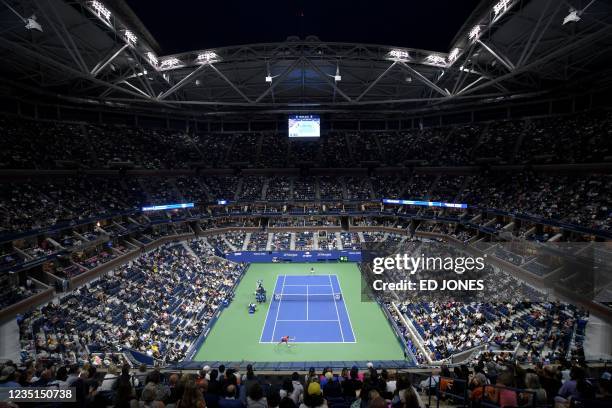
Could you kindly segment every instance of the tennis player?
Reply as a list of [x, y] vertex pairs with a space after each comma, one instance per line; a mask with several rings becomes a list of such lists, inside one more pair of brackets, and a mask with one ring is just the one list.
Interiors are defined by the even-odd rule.
[[278, 344], [276, 345], [278, 345], [285, 343], [289, 349], [292, 346], [289, 343], [290, 339], [292, 341], [295, 339], [288, 336], [282, 336]]
[[313, 275], [314, 275], [315, 271], [314, 272], [314, 267], [311, 267], [310, 270], [310, 274]]

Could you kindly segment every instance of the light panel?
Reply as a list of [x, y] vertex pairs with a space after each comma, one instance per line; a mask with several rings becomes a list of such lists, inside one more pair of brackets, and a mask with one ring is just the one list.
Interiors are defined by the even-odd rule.
[[396, 49], [389, 51], [389, 56], [396, 59], [410, 59], [409, 52], [404, 50]]
[[94, 0], [91, 2], [91, 6], [100, 18], [104, 20], [108, 23], [110, 23], [111, 12], [99, 1], [98, 0]]
[[129, 30], [125, 30], [124, 36], [126, 43], [127, 43], [132, 46], [136, 45], [137, 41], [138, 41], [137, 37], [133, 32]]
[[174, 68], [182, 65], [182, 63], [178, 58], [172, 57], [173, 58], [169, 58], [165, 59], [161, 62], [160, 69], [164, 70]]
[[153, 52], [147, 52], [146, 55], [149, 62], [152, 66], [157, 67], [158, 63], [158, 59], [157, 58]]
[[216, 53], [212, 51], [207, 51], [202, 53], [198, 54], [197, 61], [203, 63], [213, 61], [218, 59], [218, 57]]

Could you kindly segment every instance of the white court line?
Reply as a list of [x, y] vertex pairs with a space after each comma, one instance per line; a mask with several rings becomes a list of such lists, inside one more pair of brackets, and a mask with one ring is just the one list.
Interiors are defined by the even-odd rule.
[[337, 275], [334, 275], [338, 284], [338, 288], [341, 294], [343, 295], [341, 300], [343, 303], [348, 320], [352, 335], [353, 335], [354, 341], [356, 344], [356, 338], [351, 321], [350, 316], [346, 302], [344, 302], [344, 294], [341, 288], [340, 281]]
[[[260, 344], [263, 337], [264, 331], [267, 324], [269, 314], [272, 307], [273, 301], [273, 299], [270, 299], [269, 306], [267, 310], [266, 316], [264, 322], [264, 326], [263, 324], [262, 331], [260, 337]], [[277, 282], [275, 282], [275, 288], [276, 290], [276, 286], [279, 277], [277, 277]]]
[[[321, 343], [328, 344], [353, 344], [358, 343], [355, 341], [347, 342], [327, 341], [316, 341], [312, 342], [306, 341], [307, 342], [301, 341], [291, 341], [291, 343], [310, 344], [323, 344]], [[277, 344], [277, 342], [263, 342], [261, 341], [258, 343], [263, 344]]]
[[[333, 302], [336, 310], [337, 317], [337, 321], [340, 329], [343, 342], [345, 340], [342, 328], [342, 325], [340, 321], [339, 313], [337, 305], [337, 303], [334, 298]], [[331, 279], [331, 275], [328, 275], [329, 280], [332, 287], [333, 288], [332, 282]]]
[[331, 285], [327, 284], [287, 284], [283, 286], [300, 286], [298, 287], [307, 286], [319, 286], [328, 287]]
[[296, 320], [290, 319], [282, 319], [277, 321], [284, 322], [337, 322], [337, 320], [329, 319], [331, 320], [321, 319], [316, 319], [306, 320], [294, 319]]
[[281, 308], [282, 297], [284, 290], [284, 284], [286, 276], [287, 275], [283, 275], [283, 285], [281, 288], [281, 296], [279, 300], [277, 311], [274, 324], [272, 336], [272, 340], [274, 340], [275, 331], [278, 320], [278, 316]]
[[306, 285], [306, 319], [308, 322], [308, 314], [309, 304], [308, 297], [309, 289], [309, 285]]

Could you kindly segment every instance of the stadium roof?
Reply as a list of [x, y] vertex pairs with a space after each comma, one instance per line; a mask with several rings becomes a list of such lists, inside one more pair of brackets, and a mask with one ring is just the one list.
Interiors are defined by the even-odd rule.
[[157, 42], [123, 1], [83, 0], [0, 0], [2, 76], [6, 85], [93, 103], [120, 104], [127, 107], [148, 106], [218, 112], [242, 110], [273, 112], [308, 110], [360, 109], [365, 110], [430, 108], [476, 101], [485, 103], [540, 94], [570, 81], [599, 76], [609, 68], [612, 48], [612, 5], [605, 1], [498, 0], [482, 2], [465, 23], [447, 53], [384, 45], [323, 42], [315, 37], [289, 39], [280, 43], [240, 45], [161, 56]]

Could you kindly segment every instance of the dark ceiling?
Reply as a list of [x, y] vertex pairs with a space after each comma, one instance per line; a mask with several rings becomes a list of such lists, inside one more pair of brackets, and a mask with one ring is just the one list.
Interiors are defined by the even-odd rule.
[[289, 36], [305, 37], [313, 34], [324, 41], [352, 42], [391, 45], [446, 52], [454, 36], [480, 1], [476, 0], [378, 0], [282, 0], [248, 1], [244, 0], [204, 1], [175, 1], [125, 0], [160, 44], [164, 55], [187, 51], [225, 46], [266, 42], [282, 42]]

